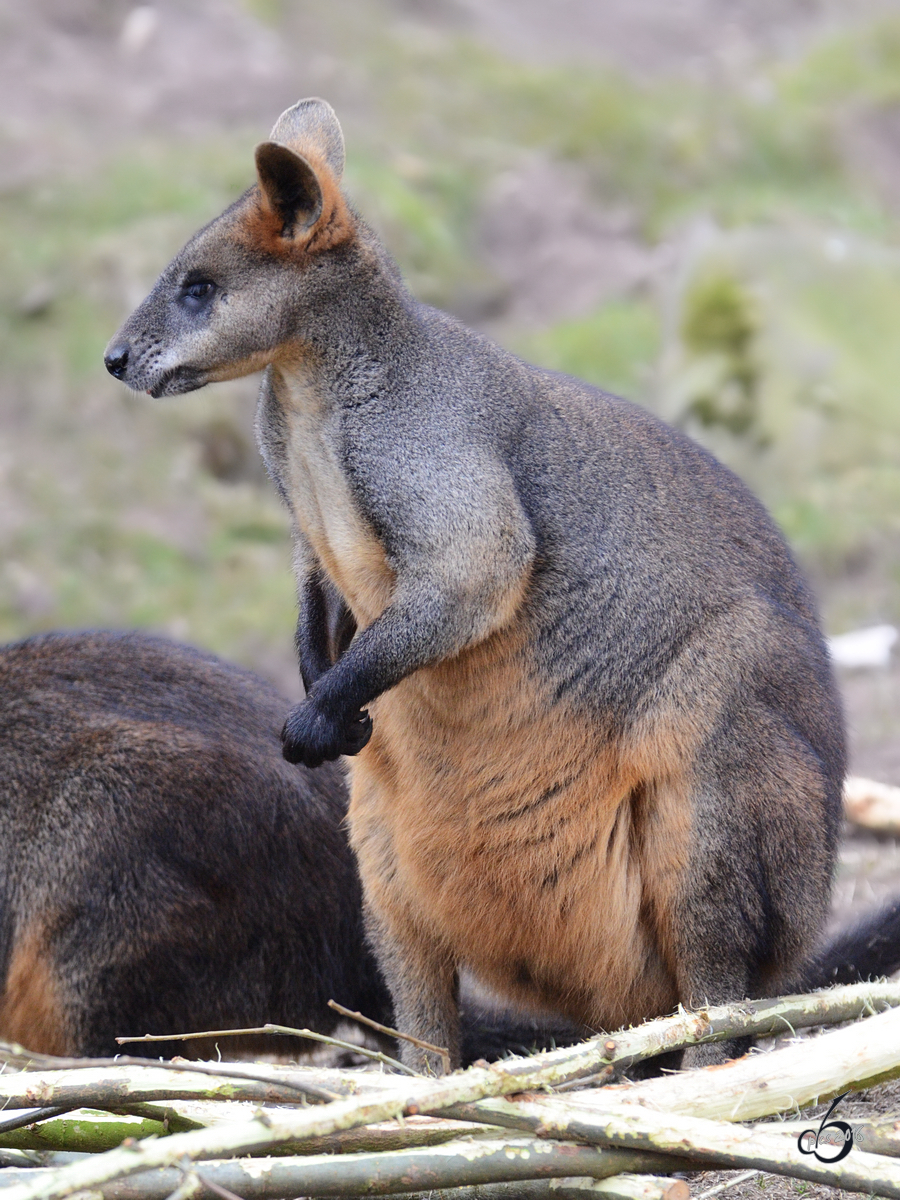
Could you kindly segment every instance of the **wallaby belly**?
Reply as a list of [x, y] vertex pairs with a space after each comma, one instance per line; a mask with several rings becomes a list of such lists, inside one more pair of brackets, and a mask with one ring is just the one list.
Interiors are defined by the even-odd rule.
[[[518, 652], [498, 653], [503, 637], [460, 658], [407, 679], [371, 706], [376, 730], [368, 747], [352, 762], [351, 835], [371, 902], [379, 912], [394, 911], [401, 921], [411, 920], [487, 983], [519, 1002], [557, 1010], [595, 1027], [610, 1029], [673, 1009], [678, 999], [673, 970], [664, 957], [665, 925], [686, 859], [691, 816], [689, 800], [677, 777], [647, 786], [638, 755], [613, 739], [605, 740], [585, 718], [546, 703]], [[650, 808], [668, 807], [664, 823], [650, 819]], [[649, 832], [655, 824], [665, 831], [657, 839]]]

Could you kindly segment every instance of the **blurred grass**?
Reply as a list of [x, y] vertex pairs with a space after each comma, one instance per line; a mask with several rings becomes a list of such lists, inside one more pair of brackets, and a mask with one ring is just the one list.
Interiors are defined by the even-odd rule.
[[525, 356], [549, 368], [577, 376], [616, 394], [631, 397], [638, 395], [647, 388], [647, 378], [660, 351], [661, 337], [659, 314], [651, 303], [644, 299], [625, 299], [610, 302], [586, 317], [559, 322], [549, 329], [520, 336], [512, 345]]
[[[528, 67], [451, 37], [422, 39], [394, 28], [362, 28], [352, 45], [374, 93], [370, 121], [355, 119], [349, 144], [347, 183], [360, 209], [383, 234], [420, 297], [465, 312], [474, 298], [503, 294], [484, 264], [477, 236], [485, 196], [496, 177], [536, 153], [574, 166], [598, 208], [626, 206], [644, 240], [673, 244], [672, 265], [655, 286], [541, 329], [494, 327], [515, 352], [647, 403], [697, 436], [743, 473], [771, 507], [824, 589], [826, 615], [835, 629], [869, 618], [900, 619], [900, 518], [898, 369], [900, 365], [900, 229], [889, 198], [852, 160], [853, 123], [900, 105], [900, 22], [890, 20], [822, 44], [796, 64], [754, 68], [727, 80], [641, 85], [607, 70]], [[0, 636], [8, 639], [53, 626], [147, 625], [208, 646], [288, 682], [293, 676], [293, 602], [286, 520], [249, 450], [227, 477], [210, 474], [210, 441], [226, 424], [239, 448], [251, 440], [254, 380], [162, 403], [130, 398], [101, 369], [104, 343], [181, 242], [251, 183], [251, 150], [261, 131], [234, 129], [200, 141], [145, 139], [81, 176], [56, 178], [0, 195], [0, 389], [5, 435], [0, 454]], [[754, 316], [736, 363], [727, 346], [689, 337], [701, 283], [711, 271], [730, 281], [720, 295], [747, 298]], [[734, 425], [702, 417], [730, 403], [750, 363], [753, 375], [752, 420]], [[260, 0], [259, 13], [274, 27], [283, 19], [279, 4]], [[832, 582], [861, 579], [858, 589]]]

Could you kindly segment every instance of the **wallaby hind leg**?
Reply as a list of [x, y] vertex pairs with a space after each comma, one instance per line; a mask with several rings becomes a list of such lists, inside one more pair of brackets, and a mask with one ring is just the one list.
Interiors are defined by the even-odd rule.
[[[815, 948], [827, 909], [839, 827], [840, 783], [843, 773], [842, 746], [815, 746], [801, 728], [802, 713], [790, 719], [758, 702], [749, 702], [699, 754], [693, 801], [695, 830], [690, 857], [674, 916], [675, 970], [681, 1004], [694, 1007], [780, 993], [797, 985], [802, 964]], [[684, 1066], [707, 1065], [746, 1052], [746, 1040], [690, 1048]]]
[[[369, 937], [376, 950], [380, 967], [393, 999], [395, 1027], [400, 1031], [448, 1051], [452, 1070], [460, 1065], [459, 983], [456, 964], [445, 947], [421, 934], [410, 921], [396, 914], [377, 913], [369, 903], [366, 909], [366, 926]], [[440, 1075], [445, 1070], [442, 1057], [402, 1040], [399, 1045], [399, 1058], [407, 1066], [422, 1073]]]

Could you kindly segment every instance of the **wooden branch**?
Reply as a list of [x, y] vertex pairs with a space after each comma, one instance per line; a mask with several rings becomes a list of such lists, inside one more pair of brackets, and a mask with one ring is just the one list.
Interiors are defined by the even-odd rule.
[[60, 1200], [74, 1192], [101, 1187], [109, 1181], [155, 1167], [178, 1165], [203, 1159], [258, 1153], [306, 1138], [315, 1137], [423, 1111], [437, 1111], [448, 1105], [550, 1085], [596, 1061], [597, 1047], [591, 1042], [567, 1051], [561, 1064], [559, 1051], [467, 1071], [438, 1079], [419, 1078], [406, 1080], [406, 1096], [392, 1088], [389, 1094], [348, 1099], [306, 1109], [258, 1112], [253, 1119], [237, 1126], [224, 1125], [126, 1146], [59, 1169], [47, 1182], [17, 1186], [6, 1193], [6, 1200]]
[[[119, 1108], [116, 1112], [83, 1111], [68, 1115], [69, 1110], [56, 1108], [24, 1111], [19, 1118], [0, 1123], [0, 1148], [37, 1151], [100, 1152], [117, 1147], [128, 1137], [166, 1136], [173, 1133], [205, 1128], [206, 1124], [189, 1118], [172, 1109], [149, 1104], [135, 1104]], [[241, 1115], [244, 1119], [249, 1115], [246, 1108], [242, 1108]]]
[[731, 1174], [727, 1179], [716, 1185], [700, 1193], [696, 1200], [706, 1200], [723, 1192], [757, 1177], [761, 1174], [758, 1170], [752, 1169], [747, 1171]]
[[[60, 1200], [73, 1192], [101, 1186], [111, 1180], [143, 1170], [211, 1157], [258, 1153], [311, 1137], [324, 1137], [337, 1132], [395, 1118], [403, 1114], [434, 1113], [477, 1100], [546, 1087], [595, 1071], [606, 1063], [622, 1061], [623, 1048], [631, 1056], [671, 1048], [673, 1036], [703, 1040], [733, 1035], [733, 1028], [724, 1023], [730, 1016], [742, 1023], [743, 1030], [782, 1028], [788, 1011], [813, 1022], [839, 1013], [841, 1018], [898, 1001], [899, 987], [857, 985], [807, 997], [726, 1007], [697, 1014], [684, 1014], [606, 1039], [600, 1039], [523, 1059], [515, 1059], [439, 1079], [404, 1079], [402, 1090], [393, 1080], [381, 1093], [336, 1101], [327, 1106], [304, 1110], [262, 1113], [238, 1126], [218, 1126], [114, 1150], [101, 1157], [61, 1168], [43, 1190], [22, 1186], [6, 1200]], [[879, 1025], [878, 1050], [890, 1042], [890, 1032]], [[490, 1122], [496, 1120], [479, 1105], [473, 1119]], [[900, 1012], [871, 1019], [866, 1026], [900, 1016]], [[47, 1102], [47, 1097], [31, 1094], [27, 1103]], [[817, 1039], [818, 1058], [824, 1057], [823, 1039]], [[853, 1030], [827, 1036], [842, 1037]]]
[[167, 1200], [196, 1200], [204, 1189], [199, 1176], [193, 1171], [189, 1171], [184, 1175], [180, 1184], [171, 1194]]
[[303, 1028], [293, 1028], [271, 1023], [258, 1027], [159, 1035], [147, 1035], [119, 1037], [115, 1039], [118, 1044], [145, 1042], [160, 1042], [183, 1041], [253, 1035], [275, 1034], [303, 1038], [355, 1053], [381, 1063], [404, 1074], [414, 1075], [418, 1073], [397, 1060], [380, 1052], [361, 1045], [334, 1038]]
[[[305, 1067], [283, 1068], [255, 1062], [251, 1069], [195, 1064], [169, 1064], [144, 1059], [72, 1060], [31, 1054], [21, 1048], [0, 1043], [0, 1059], [36, 1069], [0, 1076], [0, 1108], [9, 1109], [50, 1106], [118, 1108], [124, 1103], [201, 1099], [245, 1100], [260, 1103], [292, 1103], [299, 1091], [317, 1089], [321, 1094], [347, 1095], [408, 1091], [408, 1081], [398, 1077], [359, 1073], [354, 1076], [332, 1069]], [[750, 1034], [766, 1034], [850, 1020], [900, 1003], [900, 984], [855, 984], [801, 996], [728, 1005], [656, 1020], [630, 1030], [526, 1058], [505, 1060], [504, 1067], [513, 1075], [548, 1069], [547, 1083], [553, 1085], [599, 1073], [607, 1079], [643, 1059], [686, 1045]]]
[[888, 1119], [861, 1123], [853, 1120], [854, 1144], [869, 1152], [900, 1158], [900, 1120]]
[[[889, 1157], [900, 1157], [900, 1121], [893, 1118], [871, 1118], [862, 1120], [852, 1117], [848, 1119], [853, 1131], [854, 1147], [875, 1154], [885, 1155]], [[775, 1131], [796, 1141], [801, 1132], [817, 1125], [818, 1118], [781, 1121], [753, 1126], [766, 1132]], [[836, 1113], [837, 1117], [841, 1118], [841, 1113]]]
[[[620, 1150], [601, 1150], [596, 1147], [518, 1137], [482, 1145], [471, 1138], [433, 1148], [374, 1155], [362, 1154], [197, 1163], [197, 1177], [251, 1200], [290, 1196], [350, 1196], [389, 1195], [441, 1188], [538, 1179], [584, 1177], [598, 1180], [615, 1176], [621, 1180], [623, 1172], [684, 1169], [684, 1158]], [[109, 1200], [166, 1200], [178, 1186], [183, 1172], [170, 1168], [106, 1182], [98, 1191]], [[7, 1200], [20, 1192], [25, 1181], [40, 1194], [47, 1194], [55, 1171], [3, 1172], [15, 1176], [14, 1184], [0, 1193]], [[620, 1185], [627, 1200], [643, 1200], [640, 1185], [636, 1190], [627, 1182]], [[684, 1200], [682, 1188], [669, 1200]], [[214, 1200], [211, 1192], [206, 1188], [199, 1194]]]
[[126, 1138], [139, 1139], [152, 1136], [165, 1136], [167, 1132], [164, 1124], [160, 1121], [92, 1113], [46, 1120], [39, 1124], [29, 1125], [0, 1134], [0, 1149], [93, 1153], [102, 1152], [120, 1146]]
[[374, 1030], [397, 1039], [405, 1041], [419, 1048], [435, 1053], [441, 1057], [443, 1070], [446, 1075], [451, 1071], [451, 1063], [448, 1048], [440, 1047], [377, 1022], [357, 1011], [351, 1010], [330, 999], [327, 1006], [342, 1015], [360, 1023]]
[[280, 1149], [280, 1154], [309, 1155], [322, 1153], [379, 1152], [437, 1145], [463, 1137], [477, 1137], [482, 1140], [507, 1136], [506, 1132], [495, 1125], [481, 1124], [427, 1117], [408, 1117], [401, 1121], [382, 1122], [339, 1132], [323, 1137], [287, 1143]]
[[[733, 1121], [745, 1121], [816, 1104], [848, 1090], [857, 1090], [900, 1076], [900, 1009], [893, 1009], [848, 1027], [765, 1054], [750, 1054], [730, 1064], [712, 1069], [685, 1072], [610, 1090], [627, 1102], [640, 1103], [655, 1109]], [[578, 1104], [577, 1094], [571, 1101]]]
[[9, 1132], [59, 1116], [72, 1110], [58, 1106], [53, 1106], [22, 1110], [15, 1115], [0, 1120], [0, 1144], [3, 1144], [3, 1135]]
[[207, 1076], [177, 1074], [162, 1065], [141, 1070], [126, 1068], [92, 1068], [59, 1072], [26, 1072], [14, 1075], [0, 1075], [0, 1107], [11, 1113], [15, 1109], [34, 1109], [37, 1104], [68, 1109], [119, 1109], [139, 1103], [185, 1099], [249, 1100], [257, 1104], [296, 1104], [300, 1092], [275, 1078], [269, 1084], [250, 1078], [244, 1082]]
[[[204, 1120], [200, 1120], [180, 1112], [173, 1108], [147, 1103], [134, 1103], [115, 1109], [107, 1110], [114, 1115], [134, 1116], [162, 1123], [165, 1133], [178, 1133], [206, 1127], [211, 1122]], [[221, 1110], [226, 1108], [226, 1104], [220, 1103], [216, 1106]]]
[[[564, 1101], [571, 1111], [596, 1111], [620, 1104], [734, 1122], [751, 1120], [812, 1105], [849, 1090], [856, 1090], [900, 1076], [900, 1009], [893, 1009], [854, 1025], [765, 1054], [752, 1054], [722, 1066], [685, 1072], [632, 1084], [567, 1094]], [[442, 1108], [444, 1116], [490, 1122], [511, 1128], [530, 1129], [531, 1123], [517, 1123], [518, 1105], [488, 1100]]]
[[845, 817], [853, 823], [879, 832], [900, 835], [900, 788], [861, 777], [849, 776], [845, 781], [843, 796]]
[[[32, 1053], [15, 1044], [0, 1041], [0, 1062], [19, 1067], [23, 1073], [33, 1067], [75, 1071], [87, 1068], [121, 1068], [144, 1067], [157, 1069], [162, 1065], [170, 1072], [210, 1076], [219, 1079], [247, 1080], [268, 1083], [271, 1076], [257, 1073], [257, 1064], [251, 1064], [252, 1070], [236, 1069], [236, 1064], [217, 1065], [147, 1059], [119, 1056], [109, 1059], [70, 1059]], [[290, 1080], [283, 1078], [280, 1084], [285, 1091], [298, 1093], [306, 1099], [311, 1098], [326, 1102], [337, 1098], [334, 1094], [328, 1093], [312, 1084], [296, 1078]], [[280, 1101], [284, 1103], [297, 1102], [295, 1098]]]
[[[14, 1175], [17, 1169], [39, 1166], [43, 1161], [38, 1155], [26, 1152], [0, 1150], [0, 1168], [5, 1168], [0, 1176], [0, 1187], [4, 1180]], [[25, 1174], [30, 1178], [34, 1172], [28, 1170]], [[12, 1169], [7, 1176], [7, 1167]]]
[[605, 1180], [569, 1179], [550, 1181], [547, 1185], [547, 1200], [588, 1200], [592, 1196], [600, 1196], [610, 1200], [690, 1200], [690, 1188], [684, 1180], [669, 1179], [652, 1175], [618, 1175]]
[[[856, 1150], [841, 1162], [826, 1164], [800, 1154], [795, 1141], [777, 1133], [701, 1118], [651, 1111], [643, 1106], [610, 1101], [608, 1089], [597, 1095], [594, 1110], [583, 1104], [576, 1106], [573, 1098], [554, 1097], [516, 1101], [494, 1100], [491, 1105], [500, 1114], [543, 1137], [574, 1139], [595, 1144], [684, 1156], [692, 1162], [732, 1169], [750, 1168], [804, 1179], [834, 1187], [900, 1199], [900, 1163], [880, 1155]], [[710, 1068], [711, 1073], [725, 1068]]]
[[592, 1197], [602, 1197], [606, 1200], [689, 1200], [690, 1190], [686, 1182], [657, 1176], [635, 1175], [621, 1175], [602, 1180], [594, 1180], [587, 1178], [568, 1178], [485, 1184], [473, 1187], [450, 1188], [416, 1193], [404, 1193], [405, 1200], [588, 1200]]
[[[758, 1036], [793, 1032], [799, 1029], [841, 1023], [900, 1005], [900, 983], [848, 985], [797, 996], [748, 1001], [689, 1012], [681, 1009], [675, 1016], [658, 1019], [595, 1041], [602, 1044], [601, 1062], [592, 1082], [606, 1082], [621, 1074], [637, 1063], [666, 1052], [688, 1046], [752, 1035]], [[566, 1052], [564, 1048], [553, 1053], [562, 1061]], [[578, 1075], [572, 1071], [570, 1079], [578, 1079]]]
[[[439, 1079], [381, 1076], [364, 1085], [352, 1084], [361, 1094], [304, 1110], [257, 1112], [252, 1119], [119, 1147], [101, 1156], [62, 1168], [39, 1186], [34, 1179], [9, 1191], [5, 1200], [60, 1200], [76, 1191], [106, 1187], [113, 1180], [149, 1169], [241, 1154], [259, 1154], [312, 1138], [324, 1138], [404, 1115], [436, 1113], [500, 1125], [523, 1118], [524, 1108], [495, 1097], [548, 1087], [671, 1048], [680, 1041], [712, 1040], [748, 1031], [772, 1031], [791, 1021], [798, 1024], [847, 1018], [900, 1000], [898, 985], [856, 985], [811, 996], [727, 1006], [694, 1014], [682, 1013], [637, 1029], [524, 1059], [513, 1059]], [[825, 1090], [837, 1091], [861, 1078], [884, 1077], [900, 1065], [900, 1009], [801, 1046], [749, 1059], [734, 1066], [595, 1093], [590, 1103], [628, 1114], [616, 1120], [655, 1120], [643, 1105], [690, 1106], [690, 1090], [698, 1091], [695, 1108], [721, 1107], [725, 1081], [738, 1078], [726, 1072], [749, 1071], [765, 1101], [748, 1110], [730, 1094], [729, 1119], [752, 1116], [811, 1101]], [[0, 1088], [18, 1089], [21, 1104], [72, 1102], [59, 1089], [79, 1075], [73, 1070], [52, 1081], [37, 1072], [0, 1079]], [[818, 1070], [807, 1074], [806, 1091], [757, 1085], [776, 1069], [782, 1055], [811, 1052]], [[142, 1077], [145, 1090], [150, 1067], [130, 1072], [106, 1071], [107, 1108], [146, 1100], [136, 1076]], [[580, 1112], [578, 1095], [551, 1103], [565, 1106], [566, 1120], [596, 1121], [596, 1111]], [[821, 1064], [843, 1048], [848, 1055], [822, 1086]], [[204, 1094], [233, 1097], [237, 1084], [210, 1079]], [[732, 1162], [720, 1148], [701, 1149], [703, 1161]], [[875, 1190], [890, 1195], [891, 1180], [876, 1180]], [[779, 1169], [763, 1154], [760, 1169]], [[738, 1156], [738, 1165], [759, 1166], [757, 1161]], [[883, 1048], [892, 1044], [898, 1047], [892, 1060]], [[165, 1066], [154, 1069], [171, 1085]], [[833, 1052], [826, 1047], [826, 1039], [839, 1039]], [[264, 1075], [277, 1088], [275, 1071]], [[349, 1077], [351, 1073], [333, 1072], [331, 1076]], [[243, 1087], [252, 1086], [242, 1072]], [[496, 1141], [484, 1151], [496, 1150]]]

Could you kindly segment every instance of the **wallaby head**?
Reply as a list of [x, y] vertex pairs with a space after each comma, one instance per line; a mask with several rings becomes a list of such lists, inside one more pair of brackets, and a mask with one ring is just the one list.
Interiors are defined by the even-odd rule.
[[256, 147], [257, 183], [220, 216], [192, 237], [161, 275], [154, 288], [111, 340], [104, 359], [109, 372], [133, 389], [157, 397], [188, 392], [211, 382], [239, 377], [261, 369], [279, 357], [302, 359], [310, 351], [295, 331], [309, 328], [314, 337], [314, 321], [300, 319], [315, 311], [318, 296], [340, 284], [340, 255], [354, 240], [356, 223], [339, 188], [344, 162], [343, 136], [336, 116], [328, 103], [315, 98], [300, 101], [278, 118], [270, 139]]

